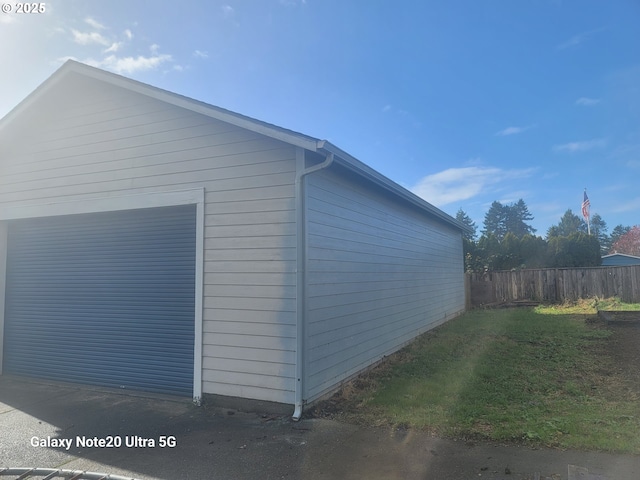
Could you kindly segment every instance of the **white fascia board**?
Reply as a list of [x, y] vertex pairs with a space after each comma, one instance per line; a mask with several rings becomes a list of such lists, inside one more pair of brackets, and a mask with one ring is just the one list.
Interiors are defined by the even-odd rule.
[[469, 231], [467, 227], [458, 221], [363, 163], [326, 140], [321, 140], [217, 107], [109, 72], [74, 61], [69, 59], [65, 64], [0, 121], [0, 129], [52, 87], [67, 74], [72, 72], [101, 81], [207, 116], [286, 143], [312, 151], [329, 152], [333, 153], [340, 163], [358, 174], [420, 208], [433, 216], [462, 231]]
[[313, 151], [318, 140], [303, 134], [286, 129], [246, 116], [165, 90], [113, 73], [72, 60], [67, 60], [64, 64], [30, 94], [3, 118], [0, 121], [0, 130], [9, 123], [25, 109], [71, 72], [100, 81], [168, 103], [266, 136], [281, 141]]
[[57, 70], [33, 91], [12, 109], [3, 117], [0, 120], [0, 131], [7, 125], [24, 110], [26, 109], [48, 90], [57, 84], [57, 83], [64, 75], [63, 66]]
[[314, 149], [317, 142], [317, 139], [255, 119], [178, 94], [109, 72], [77, 62], [69, 60], [62, 68], [66, 68], [70, 71], [132, 91], [218, 120], [297, 146], [308, 149]]

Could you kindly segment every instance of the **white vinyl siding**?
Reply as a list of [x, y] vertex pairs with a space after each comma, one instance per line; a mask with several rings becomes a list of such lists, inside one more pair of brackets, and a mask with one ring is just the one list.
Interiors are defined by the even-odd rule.
[[37, 100], [37, 113], [29, 107], [0, 134], [0, 209], [44, 205], [61, 202], [79, 202], [137, 194], [170, 192], [199, 188], [205, 189], [204, 243], [203, 356], [203, 392], [289, 403], [293, 403], [295, 360], [295, 221], [294, 209], [295, 147], [140, 94], [75, 74], [71, 74]]
[[323, 171], [308, 177], [307, 192], [307, 236], [308, 248], [305, 400], [310, 401], [333, 389], [337, 384], [401, 347], [417, 335], [464, 311], [464, 288], [461, 232], [447, 225], [350, 176]]
[[[55, 74], [0, 123], [0, 259], [7, 250], [5, 239], [8, 220], [46, 216], [196, 204], [196, 216], [196, 328], [194, 372], [194, 396], [204, 393], [288, 403], [296, 402], [296, 368], [298, 340], [302, 343], [304, 401], [317, 399], [347, 379], [424, 332], [464, 310], [463, 264], [461, 231], [447, 217], [407, 195], [356, 160], [338, 152], [333, 166], [303, 177], [307, 185], [298, 205], [295, 196], [296, 161], [306, 154], [310, 164], [324, 160], [317, 153], [331, 151], [330, 144], [83, 66], [69, 64], [63, 73]], [[296, 206], [304, 218], [304, 225], [296, 225]], [[302, 321], [303, 338], [297, 340], [297, 321]], [[298, 286], [305, 293], [296, 312]], [[296, 266], [297, 258], [305, 258], [305, 265]], [[3, 265], [0, 261], [0, 279], [4, 279]], [[3, 339], [0, 334], [0, 368]], [[296, 238], [303, 230], [306, 238]]]

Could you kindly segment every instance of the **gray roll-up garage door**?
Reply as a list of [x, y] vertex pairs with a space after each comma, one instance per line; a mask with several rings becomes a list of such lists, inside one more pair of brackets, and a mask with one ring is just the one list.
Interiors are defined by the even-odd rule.
[[195, 305], [195, 248], [196, 214], [194, 205], [53, 217], [14, 221], [9, 224], [8, 239], [4, 348], [4, 373], [120, 388], [184, 395], [192, 395], [194, 362], [193, 357]]

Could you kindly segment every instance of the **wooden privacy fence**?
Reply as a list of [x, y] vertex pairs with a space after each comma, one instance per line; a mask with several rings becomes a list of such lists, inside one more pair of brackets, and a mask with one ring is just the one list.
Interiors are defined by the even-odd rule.
[[467, 274], [471, 306], [477, 306], [498, 303], [521, 301], [533, 301], [547, 303], [558, 303], [596, 297], [602, 298], [617, 297], [623, 302], [634, 303], [640, 302], [640, 265], [630, 266], [580, 268], [535, 269], [489, 272], [484, 274], [476, 273]]

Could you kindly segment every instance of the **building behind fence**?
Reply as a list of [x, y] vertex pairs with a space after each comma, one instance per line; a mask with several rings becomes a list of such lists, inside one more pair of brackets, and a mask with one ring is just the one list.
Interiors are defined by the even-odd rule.
[[468, 274], [468, 280], [471, 306], [477, 306], [498, 303], [522, 301], [533, 301], [545, 303], [559, 303], [597, 297], [601, 298], [618, 297], [622, 302], [635, 303], [640, 302], [640, 265], [628, 266], [579, 268], [535, 269]]

